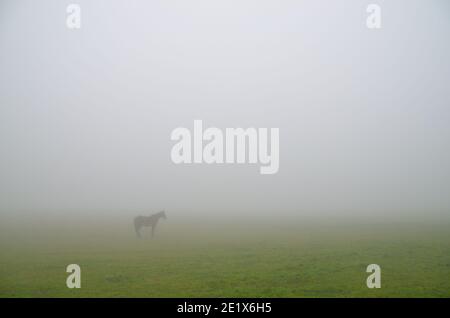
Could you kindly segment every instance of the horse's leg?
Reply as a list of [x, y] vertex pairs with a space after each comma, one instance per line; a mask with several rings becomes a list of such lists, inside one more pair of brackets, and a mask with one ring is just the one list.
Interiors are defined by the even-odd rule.
[[134, 224], [135, 230], [137, 237], [137, 238], [141, 238], [140, 232], [139, 229], [140, 231], [140, 226], [136, 220], [135, 220]]
[[137, 238], [141, 238], [140, 229], [138, 228], [136, 228], [136, 232]]
[[151, 230], [151, 237], [153, 238], [154, 237], [154, 233], [156, 226], [156, 224], [153, 224]]

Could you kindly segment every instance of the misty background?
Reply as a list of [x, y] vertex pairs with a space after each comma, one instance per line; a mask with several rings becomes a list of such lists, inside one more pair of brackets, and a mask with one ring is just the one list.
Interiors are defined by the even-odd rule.
[[[421, 1], [311, 1], [225, 0], [76, 1], [81, 7], [81, 30], [71, 30], [66, 27], [66, 7], [72, 1], [16, 1], [0, 0], [0, 219], [32, 215], [38, 219], [53, 216], [65, 218], [87, 215], [113, 215], [126, 217], [166, 210], [169, 220], [195, 213], [211, 219], [238, 214], [249, 218], [294, 216], [298, 217], [445, 218], [450, 217], [450, 44], [450, 4], [446, 0]], [[203, 120], [204, 128], [255, 127], [280, 127], [280, 169], [276, 175], [260, 175], [258, 165], [176, 165], [170, 160], [171, 131], [179, 126], [192, 129], [195, 118]], [[366, 6], [373, 2], [382, 6], [382, 29], [373, 30], [366, 28]]]

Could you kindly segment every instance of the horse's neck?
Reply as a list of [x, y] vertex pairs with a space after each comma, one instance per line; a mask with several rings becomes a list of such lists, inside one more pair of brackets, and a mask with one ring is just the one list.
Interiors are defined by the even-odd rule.
[[159, 213], [154, 215], [153, 216], [154, 222], [157, 222], [162, 216], [163, 215]]

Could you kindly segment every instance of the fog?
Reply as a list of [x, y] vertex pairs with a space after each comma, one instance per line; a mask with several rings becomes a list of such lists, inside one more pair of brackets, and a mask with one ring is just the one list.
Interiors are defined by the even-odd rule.
[[[0, 5], [0, 217], [32, 215], [38, 219], [57, 215], [62, 218], [92, 215], [126, 217], [166, 210], [168, 217], [165, 227], [172, 220], [198, 214], [212, 220], [237, 215], [250, 218], [285, 217], [358, 217], [441, 218], [450, 216], [450, 44], [450, 6], [448, 1], [375, 1], [381, 6], [382, 29], [366, 28], [366, 7], [371, 1], [302, 1], [234, 0], [76, 1], [81, 7], [81, 29], [67, 29], [66, 24], [68, 1], [1, 1]], [[255, 164], [174, 164], [169, 156], [173, 145], [170, 135], [177, 126], [192, 129], [196, 119], [203, 121], [204, 127], [280, 128], [280, 160], [278, 174], [262, 175]]]

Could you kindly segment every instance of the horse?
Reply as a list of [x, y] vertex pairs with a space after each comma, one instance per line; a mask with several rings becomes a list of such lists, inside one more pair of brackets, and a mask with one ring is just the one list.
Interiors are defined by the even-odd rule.
[[142, 227], [147, 226], [151, 226], [151, 236], [153, 239], [154, 235], [155, 229], [158, 222], [160, 218], [167, 219], [166, 215], [164, 210], [149, 216], [138, 216], [134, 218], [134, 226], [136, 233], [136, 234], [139, 239], [141, 237], [140, 230]]

